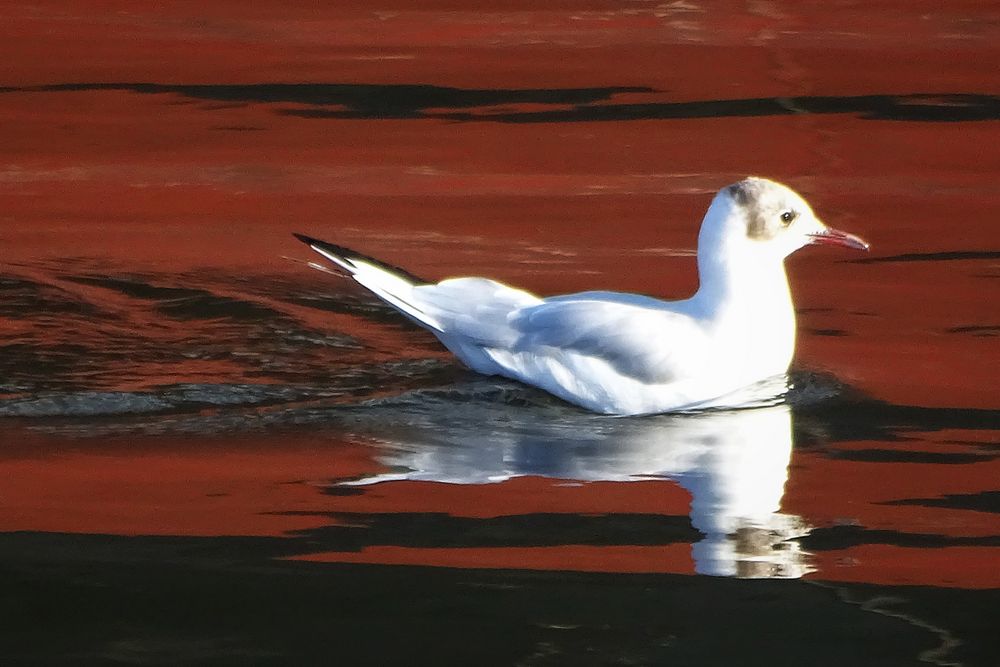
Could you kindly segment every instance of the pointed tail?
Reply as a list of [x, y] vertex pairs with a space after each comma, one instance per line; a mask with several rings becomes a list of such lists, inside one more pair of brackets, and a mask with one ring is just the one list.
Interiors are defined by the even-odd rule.
[[361, 285], [417, 323], [438, 333], [444, 333], [441, 323], [414, 303], [413, 289], [428, 282], [404, 270], [353, 250], [294, 232], [296, 238], [343, 270]]
[[414, 275], [401, 268], [355, 251], [351, 249], [298, 233], [293, 233], [293, 236], [345, 270], [352, 276], [355, 272], [356, 261], [362, 261], [372, 266], [377, 267], [403, 278], [416, 285], [429, 283], [429, 281]]

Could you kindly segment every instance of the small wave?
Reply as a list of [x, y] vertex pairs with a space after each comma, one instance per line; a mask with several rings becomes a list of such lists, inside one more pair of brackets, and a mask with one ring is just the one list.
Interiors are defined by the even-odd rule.
[[[358, 407], [380, 409], [432, 408], [473, 404], [489, 404], [537, 410], [567, 409], [573, 412], [582, 412], [582, 409], [574, 407], [541, 390], [514, 381], [501, 378], [477, 376], [470, 381], [441, 386], [411, 390], [397, 395], [363, 401]], [[794, 407], [807, 407], [828, 402], [849, 393], [849, 389], [832, 375], [805, 371], [794, 371], [785, 378], [776, 378], [760, 383], [760, 397], [754, 392], [748, 392], [746, 403], [740, 403], [736, 409], [762, 407], [784, 403]], [[730, 408], [711, 407], [686, 411], [693, 413]]]
[[831, 374], [800, 370], [788, 373], [788, 390], [783, 398], [792, 408], [804, 408], [846, 398], [860, 399], [860, 393], [845, 384]]
[[524, 409], [549, 409], [565, 407], [574, 411], [580, 411], [549, 394], [538, 389], [510, 380], [492, 377], [478, 377], [468, 381], [442, 386], [414, 389], [396, 395], [381, 397], [360, 402], [355, 407], [362, 409], [382, 409], [403, 410], [416, 408], [421, 410], [448, 407], [458, 407], [471, 404], [496, 405]]
[[211, 407], [254, 406], [285, 403], [313, 398], [329, 397], [334, 393], [313, 387], [295, 387], [275, 385], [229, 384], [182, 384], [166, 386], [143, 392], [105, 391], [56, 392], [28, 397], [12, 398], [0, 401], [0, 417], [38, 418], [47, 417], [98, 417], [136, 415], [193, 410]]
[[[19, 418], [73, 418], [158, 415], [196, 412], [201, 409], [276, 406], [280, 409], [267, 417], [268, 423], [312, 423], [334, 425], [348, 421], [382, 421], [388, 423], [448, 415], [459, 422], [492, 422], [498, 420], [511, 423], [544, 421], [574, 423], [612, 419], [607, 416], [589, 413], [535, 388], [502, 378], [469, 375], [442, 385], [402, 390], [396, 393], [358, 401], [351, 373], [328, 385], [228, 384], [187, 384], [165, 385], [145, 391], [69, 391], [13, 396], [0, 400], [0, 417]], [[844, 394], [845, 387], [831, 376], [811, 373], [798, 373], [792, 376], [784, 401], [794, 409], [827, 404]], [[393, 369], [403, 377], [432, 375], [442, 372], [440, 361], [420, 360], [368, 369], [387, 379]], [[366, 372], [363, 384], [369, 385], [372, 379]], [[203, 416], [189, 415], [188, 420], [199, 421]], [[323, 404], [335, 398], [334, 404]]]

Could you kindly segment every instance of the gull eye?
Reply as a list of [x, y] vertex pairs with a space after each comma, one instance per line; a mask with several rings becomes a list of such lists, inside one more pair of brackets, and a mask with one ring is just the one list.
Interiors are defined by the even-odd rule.
[[798, 214], [794, 211], [790, 210], [786, 210], [780, 214], [780, 219], [783, 225], [786, 226], [790, 225], [796, 218]]

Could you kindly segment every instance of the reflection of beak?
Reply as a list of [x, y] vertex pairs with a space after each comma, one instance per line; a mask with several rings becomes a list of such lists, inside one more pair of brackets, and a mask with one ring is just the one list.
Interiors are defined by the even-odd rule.
[[813, 244], [832, 245], [836, 245], [866, 251], [869, 249], [869, 244], [858, 236], [829, 227], [824, 227], [821, 231], [808, 234]]

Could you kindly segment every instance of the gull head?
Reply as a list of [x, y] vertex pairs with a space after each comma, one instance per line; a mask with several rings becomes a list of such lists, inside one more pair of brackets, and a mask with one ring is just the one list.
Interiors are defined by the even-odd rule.
[[748, 177], [719, 191], [706, 214], [699, 240], [699, 251], [720, 252], [728, 255], [737, 254], [745, 258], [756, 257], [779, 261], [795, 251], [809, 244], [837, 245], [866, 251], [870, 245], [860, 237], [829, 227], [818, 218], [804, 198], [785, 185], [761, 177]]

